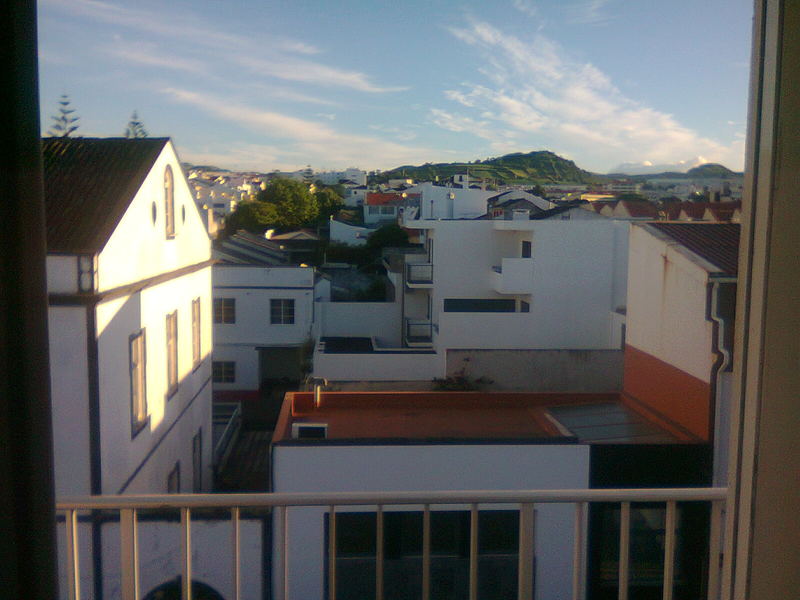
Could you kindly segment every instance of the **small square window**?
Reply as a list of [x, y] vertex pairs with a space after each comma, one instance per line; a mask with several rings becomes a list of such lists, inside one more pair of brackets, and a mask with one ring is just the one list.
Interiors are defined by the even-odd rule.
[[167, 493], [181, 493], [180, 470], [180, 463], [179, 461], [175, 463], [173, 468], [168, 475], [167, 482]]
[[295, 299], [270, 299], [270, 324], [294, 324], [295, 320]]
[[213, 361], [212, 366], [212, 381], [215, 383], [235, 383], [235, 377], [236, 363], [232, 361]]
[[215, 298], [213, 301], [213, 313], [214, 323], [221, 324], [234, 324], [236, 321], [236, 313], [235, 298]]
[[520, 312], [523, 313], [529, 313], [530, 311], [530, 305], [527, 301], [520, 300]]

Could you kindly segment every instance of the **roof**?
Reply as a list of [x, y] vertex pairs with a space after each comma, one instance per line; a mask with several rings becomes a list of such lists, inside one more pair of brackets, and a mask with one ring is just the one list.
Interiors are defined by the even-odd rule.
[[317, 241], [320, 239], [318, 235], [312, 231], [307, 229], [301, 229], [299, 230], [293, 231], [281, 234], [276, 234], [271, 236], [270, 240], [279, 240], [283, 241], [288, 240], [302, 240]]
[[165, 138], [44, 138], [42, 143], [48, 252], [79, 253], [97, 254], [104, 247], [169, 139]]
[[376, 192], [366, 193], [365, 204], [370, 206], [387, 205], [393, 205], [400, 204], [407, 200], [421, 197], [421, 194], [417, 193], [410, 193], [403, 197], [402, 193], [393, 192], [391, 193]]
[[680, 244], [718, 268], [720, 273], [733, 276], [737, 275], [740, 228], [739, 224], [731, 223], [717, 223], [703, 222], [701, 223], [650, 223], [649, 226], [668, 236]]
[[708, 203], [692, 202], [684, 202], [681, 206], [682, 212], [686, 214], [687, 218], [692, 219], [699, 220], [703, 218], [707, 204]]
[[622, 200], [615, 206], [615, 213], [622, 208], [633, 218], [658, 218], [658, 211], [655, 205], [645, 201], [636, 201]]
[[542, 211], [531, 215], [530, 220], [544, 220], [564, 213], [575, 208], [580, 207], [587, 204], [588, 201], [577, 199], [559, 205], [553, 208]]
[[674, 443], [680, 438], [630, 408], [620, 394], [493, 392], [332, 392], [322, 391], [320, 405], [315, 406], [313, 392], [291, 392], [286, 395], [273, 439], [277, 443], [306, 443], [310, 440], [292, 440], [292, 425], [325, 424], [327, 428], [326, 437], [309, 441], [315, 443], [384, 444], [389, 443], [569, 443], [579, 441], [589, 443]]
[[288, 260], [286, 251], [277, 243], [241, 230], [235, 234], [215, 244], [213, 253], [215, 258], [224, 263], [239, 264], [251, 264], [267, 266], [287, 265]]

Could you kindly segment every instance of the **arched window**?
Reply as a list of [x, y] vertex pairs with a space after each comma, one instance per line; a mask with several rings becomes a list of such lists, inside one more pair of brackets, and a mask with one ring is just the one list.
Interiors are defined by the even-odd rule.
[[167, 238], [173, 238], [175, 234], [174, 193], [174, 180], [171, 166], [168, 165], [165, 170], [164, 179], [165, 220], [165, 229]]

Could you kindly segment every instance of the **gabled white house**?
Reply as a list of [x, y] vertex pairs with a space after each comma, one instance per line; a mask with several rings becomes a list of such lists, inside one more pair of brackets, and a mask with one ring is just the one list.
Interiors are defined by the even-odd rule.
[[211, 489], [211, 244], [169, 138], [135, 139], [43, 139], [48, 251], [47, 266], [56, 495], [187, 492]]

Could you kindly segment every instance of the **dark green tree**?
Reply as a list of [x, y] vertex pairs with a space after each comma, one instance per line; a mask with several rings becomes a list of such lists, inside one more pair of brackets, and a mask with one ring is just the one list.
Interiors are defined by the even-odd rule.
[[315, 222], [319, 214], [319, 210], [316, 198], [310, 193], [307, 184], [289, 179], [279, 178], [271, 181], [264, 190], [260, 191], [255, 198], [257, 202], [265, 203], [275, 208], [275, 222], [270, 224], [279, 229], [290, 230]]
[[78, 128], [77, 122], [80, 118], [74, 115], [75, 109], [71, 108], [69, 96], [63, 93], [58, 102], [59, 106], [57, 115], [51, 116], [51, 119], [54, 121], [47, 133], [50, 137], [70, 137]]
[[409, 245], [408, 234], [403, 228], [396, 224], [392, 224], [381, 227], [369, 235], [366, 242], [366, 248], [371, 252], [377, 255], [384, 247], [404, 247]]
[[254, 201], [240, 203], [237, 207], [234, 212], [229, 215], [226, 220], [225, 228], [228, 235], [234, 234], [237, 231], [243, 229], [253, 233], [262, 233], [267, 229], [274, 226], [277, 219], [277, 214], [275, 206], [264, 202]]
[[124, 138], [144, 138], [148, 137], [148, 134], [144, 127], [142, 122], [139, 119], [136, 111], [134, 110], [124, 133]]
[[318, 208], [319, 213], [318, 220], [322, 222], [327, 221], [329, 217], [338, 213], [340, 209], [344, 207], [342, 197], [336, 193], [333, 187], [323, 187], [314, 193]]

